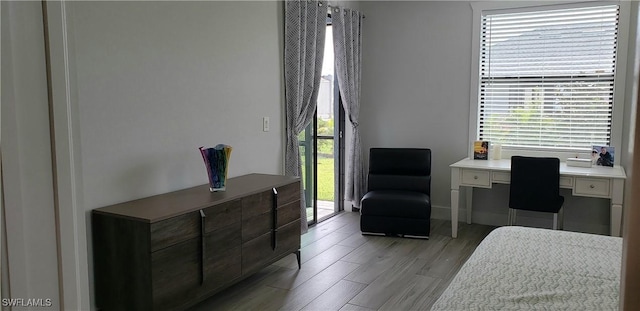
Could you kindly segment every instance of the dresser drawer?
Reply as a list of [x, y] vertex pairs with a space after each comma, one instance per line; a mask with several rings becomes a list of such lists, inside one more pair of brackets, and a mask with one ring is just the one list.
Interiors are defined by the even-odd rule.
[[283, 206], [279, 204], [277, 218], [277, 226], [280, 227], [291, 222], [295, 220], [299, 220], [301, 216], [301, 209], [300, 200], [295, 200], [297, 201], [292, 201]]
[[[273, 206], [273, 190], [270, 189], [244, 198], [242, 200], [242, 219], [243, 221], [258, 215], [266, 213], [271, 211]], [[284, 186], [276, 187], [277, 195], [277, 202], [279, 208], [290, 203], [300, 200], [300, 183], [293, 183]]]
[[241, 217], [242, 200], [233, 200], [228, 202], [211, 207], [203, 209], [203, 212], [205, 216], [205, 233], [208, 233], [235, 223], [240, 223]]
[[[273, 221], [274, 195], [273, 190], [269, 190], [246, 197], [242, 201], [242, 213], [241, 217], [242, 221], [242, 241], [248, 241], [271, 231], [273, 226]], [[277, 194], [277, 228], [300, 218], [301, 217], [300, 204], [300, 184], [296, 182], [276, 188]]]
[[272, 228], [272, 212], [268, 212], [263, 214], [251, 217], [251, 218], [242, 220], [242, 230], [241, 237], [243, 242], [246, 242], [266, 233], [271, 232]]
[[292, 201], [299, 201], [301, 196], [301, 191], [299, 183], [294, 183], [276, 188], [278, 192], [278, 207], [294, 202]]
[[271, 190], [269, 190], [248, 196], [242, 199], [242, 210], [241, 215], [243, 223], [246, 220], [255, 216], [270, 212], [272, 210], [273, 200], [273, 194]]
[[573, 195], [582, 196], [597, 197], [610, 198], [610, 179], [590, 178], [575, 178], [575, 185]]
[[[199, 238], [194, 238], [188, 240], [152, 253], [150, 262], [148, 264], [151, 273], [145, 281], [146, 284], [135, 284], [135, 286], [142, 287], [151, 291], [153, 299], [153, 307], [145, 306], [145, 310], [168, 310], [177, 308], [185, 297], [193, 298], [192, 296], [196, 295], [200, 288], [201, 272], [200, 262], [201, 258], [200, 251], [200, 247], [201, 243]], [[131, 271], [134, 273], [139, 271]]]
[[276, 247], [274, 250], [271, 243], [272, 231], [242, 244], [242, 275], [252, 273], [264, 267], [264, 263], [272, 262], [274, 258], [278, 258], [295, 251], [300, 248], [300, 221], [294, 221], [278, 229], [276, 233]]
[[238, 239], [236, 245], [231, 248], [216, 248], [215, 236], [206, 236], [205, 241], [206, 245], [205, 256], [201, 256], [201, 239], [197, 238], [188, 240], [151, 254], [151, 289], [153, 297], [153, 310], [183, 310], [185, 300], [200, 299], [212, 291], [228, 285], [241, 276], [241, 246]]
[[[271, 211], [269, 212], [254, 216], [248, 219], [242, 220], [242, 241], [248, 241], [272, 230], [273, 215]], [[277, 208], [277, 228], [281, 227], [294, 221], [299, 221], [301, 215], [300, 204], [300, 200], [296, 200]]]
[[463, 169], [461, 172], [461, 185], [466, 186], [473, 186], [478, 187], [491, 188], [490, 171], [477, 170], [467, 169]]
[[205, 277], [204, 283], [212, 286], [216, 288], [229, 283], [235, 279], [241, 276], [241, 250], [240, 227], [239, 223], [231, 226], [225, 229], [210, 233], [205, 236], [205, 253], [203, 266]]
[[201, 218], [199, 212], [191, 212], [186, 214], [174, 217], [151, 224], [150, 229], [151, 251], [156, 251], [196, 237], [200, 236], [201, 232]]
[[[202, 221], [200, 211], [195, 211], [151, 224], [151, 252], [156, 251], [164, 248], [201, 235], [201, 223]], [[204, 222], [205, 224], [205, 232], [211, 232], [235, 223], [239, 224], [241, 217], [241, 200], [234, 200], [229, 202], [224, 203], [208, 208], [203, 209], [205, 216]]]

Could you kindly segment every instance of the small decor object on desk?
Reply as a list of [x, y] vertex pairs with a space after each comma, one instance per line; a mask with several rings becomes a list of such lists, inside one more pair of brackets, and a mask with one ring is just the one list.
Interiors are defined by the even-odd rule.
[[501, 158], [502, 145], [498, 143], [494, 143], [493, 145], [492, 154], [492, 159], [495, 160], [500, 160]]
[[594, 145], [593, 144], [591, 154], [592, 164], [599, 166], [604, 166], [613, 167], [614, 163], [615, 147]]
[[199, 148], [207, 170], [210, 187], [210, 192], [225, 191], [228, 163], [232, 148], [231, 146], [221, 144], [214, 146], [216, 147], [203, 149], [204, 147]]
[[473, 159], [480, 160], [486, 160], [488, 159], [489, 147], [489, 142], [487, 141], [475, 141], [473, 147]]

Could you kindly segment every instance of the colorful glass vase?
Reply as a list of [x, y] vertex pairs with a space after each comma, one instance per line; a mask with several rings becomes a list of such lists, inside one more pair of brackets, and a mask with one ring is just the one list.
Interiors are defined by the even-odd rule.
[[228, 164], [232, 149], [232, 147], [224, 144], [219, 144], [212, 148], [207, 148], [201, 147], [199, 148], [207, 170], [210, 188], [210, 192], [225, 191], [228, 168]]

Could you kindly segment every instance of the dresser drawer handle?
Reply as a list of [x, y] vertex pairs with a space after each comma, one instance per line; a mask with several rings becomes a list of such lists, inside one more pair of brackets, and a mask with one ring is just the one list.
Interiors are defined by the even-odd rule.
[[276, 188], [272, 188], [272, 238], [271, 245], [273, 250], [275, 250], [277, 246], [277, 236], [276, 238], [277, 230], [277, 216], [278, 196], [278, 192]]
[[477, 174], [475, 177], [474, 175], [474, 180], [477, 180], [478, 178]]
[[595, 187], [592, 183], [590, 186], [591, 189], [594, 189]]
[[201, 244], [201, 248], [200, 252], [201, 256], [200, 269], [201, 277], [200, 282], [201, 286], [205, 281], [205, 271], [204, 266], [206, 250], [205, 247], [205, 234], [206, 220], [205, 222], [206, 215], [203, 210], [199, 210], [200, 214], [201, 226], [200, 238]]

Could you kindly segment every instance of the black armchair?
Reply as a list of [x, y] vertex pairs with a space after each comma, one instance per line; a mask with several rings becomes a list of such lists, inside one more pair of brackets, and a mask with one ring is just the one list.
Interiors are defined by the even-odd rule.
[[431, 150], [414, 148], [372, 148], [370, 150], [367, 192], [361, 200], [361, 230], [363, 234], [370, 233], [423, 237], [429, 238], [430, 228], [431, 205], [430, 194], [431, 168]]

